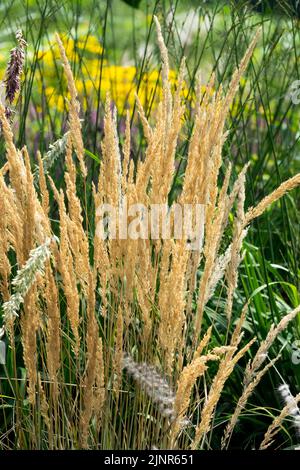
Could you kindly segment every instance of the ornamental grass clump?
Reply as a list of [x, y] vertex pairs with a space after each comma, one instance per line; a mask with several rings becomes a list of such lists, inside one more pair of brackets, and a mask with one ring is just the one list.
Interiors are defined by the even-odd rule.
[[[237, 364], [251, 352], [252, 359], [246, 367], [241, 365], [244, 375], [244, 388], [237, 408], [224, 426], [223, 448], [228, 446], [240, 412], [263, 375], [274, 362], [263, 365], [271, 346], [282, 331], [299, 314], [299, 306], [274, 325], [256, 352], [255, 339], [244, 334], [243, 328], [248, 308], [248, 303], [237, 317], [233, 308], [243, 245], [251, 221], [260, 215], [274, 202], [300, 183], [300, 174], [290, 179], [251, 209], [245, 208], [246, 165], [232, 185], [231, 165], [223, 160], [222, 149], [227, 136], [226, 119], [241, 77], [246, 68], [259, 36], [257, 31], [225, 93], [221, 85], [218, 90], [213, 75], [204, 91], [198, 79], [192, 136], [189, 140], [182, 189], [169, 207], [169, 197], [175, 176], [177, 142], [184, 137], [185, 107], [182, 95], [186, 65], [182, 61], [175, 92], [169, 80], [169, 59], [159, 22], [155, 19], [162, 62], [163, 94], [152, 121], [148, 119], [139, 100], [137, 106], [147, 146], [143, 157], [135, 163], [131, 156], [131, 137], [129, 112], [122, 146], [117, 131], [116, 112], [107, 96], [99, 173], [90, 185], [75, 84], [62, 41], [56, 36], [69, 89], [69, 129], [63, 138], [44, 156], [37, 154], [38, 167], [33, 168], [26, 147], [17, 150], [4, 107], [0, 104], [0, 117], [6, 148], [7, 163], [0, 171], [0, 267], [1, 325], [8, 334], [7, 364], [1, 382], [1, 402], [13, 396], [14, 417], [4, 410], [5, 418], [1, 424], [0, 447], [23, 449], [80, 449], [210, 448], [210, 437], [214, 432], [214, 418], [222, 404], [222, 393]], [[154, 237], [147, 217], [152, 206], [161, 205], [174, 227], [175, 206], [202, 207], [195, 246], [192, 236], [165, 237], [160, 226]], [[227, 289], [223, 313], [228, 335], [218, 339], [204, 314], [221, 281]], [[139, 236], [130, 236], [120, 217], [116, 217], [115, 231], [104, 224], [102, 208], [110, 206], [124, 215], [125, 208], [143, 207], [142, 217], [128, 210], [127, 221]], [[63, 182], [51, 178], [49, 170], [56, 158], [56, 149], [64, 161]]]

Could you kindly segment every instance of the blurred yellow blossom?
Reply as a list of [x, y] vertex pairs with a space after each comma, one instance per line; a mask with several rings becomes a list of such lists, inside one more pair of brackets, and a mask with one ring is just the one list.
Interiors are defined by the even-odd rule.
[[[136, 67], [132, 66], [109, 65], [106, 60], [102, 58], [103, 49], [96, 36], [81, 36], [75, 41], [69, 37], [63, 37], [62, 40], [69, 60], [73, 68], [76, 85], [84, 110], [96, 103], [100, 86], [100, 98], [104, 100], [108, 90], [116, 105], [119, 113], [123, 113], [126, 106], [133, 108], [136, 92], [145, 108], [150, 104], [155, 108], [156, 103], [161, 95], [161, 82], [159, 70], [154, 70], [142, 73]], [[51, 41], [47, 46], [40, 50], [38, 56], [41, 78], [38, 82], [39, 91], [41, 94], [43, 85], [47, 87], [45, 93], [48, 106], [62, 112], [65, 106], [65, 100], [60, 96], [67, 87], [57, 87], [57, 76], [59, 59], [59, 52], [55, 42]], [[176, 85], [177, 73], [171, 69], [169, 77], [172, 84]], [[187, 88], [183, 94], [188, 94]], [[80, 60], [80, 67], [76, 68]], [[155, 100], [152, 99], [155, 94]]]

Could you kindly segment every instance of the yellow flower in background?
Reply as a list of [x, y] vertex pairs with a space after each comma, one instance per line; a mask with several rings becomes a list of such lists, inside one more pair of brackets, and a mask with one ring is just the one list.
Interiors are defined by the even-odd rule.
[[[69, 60], [74, 71], [76, 87], [84, 109], [90, 106], [96, 105], [100, 86], [100, 97], [103, 101], [109, 91], [117, 107], [119, 113], [123, 113], [127, 106], [133, 109], [135, 98], [137, 92], [144, 107], [151, 103], [155, 109], [156, 102], [161, 94], [161, 83], [160, 74], [158, 70], [143, 73], [140, 78], [140, 71], [134, 66], [109, 65], [104, 58], [101, 72], [101, 65], [103, 49], [97, 38], [92, 35], [86, 36], [82, 35], [75, 41], [69, 37], [63, 37], [62, 40]], [[65, 83], [60, 83], [60, 87], [57, 87], [57, 75], [60, 71], [60, 63], [59, 52], [55, 41], [51, 41], [47, 46], [40, 50], [38, 55], [39, 65], [38, 69], [41, 75], [38, 85], [39, 92], [42, 93], [42, 83], [47, 86], [46, 95], [48, 105], [62, 112], [65, 108], [64, 99], [60, 99], [61, 91], [66, 89]], [[170, 74], [170, 80], [175, 86], [177, 73], [171, 69]], [[152, 99], [155, 94], [155, 100]]]
[[[65, 108], [65, 101], [64, 97], [57, 93], [56, 89], [50, 86], [45, 89], [46, 101], [49, 108], [60, 112], [63, 112]], [[65, 97], [69, 98], [68, 94], [66, 94]]]

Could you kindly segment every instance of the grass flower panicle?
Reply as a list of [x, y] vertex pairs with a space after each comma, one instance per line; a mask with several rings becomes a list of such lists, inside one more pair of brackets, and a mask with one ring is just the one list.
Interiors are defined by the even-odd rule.
[[[42, 159], [44, 174], [47, 175], [49, 171], [57, 159], [61, 158], [65, 154], [68, 136], [68, 131], [61, 138], [57, 140], [52, 144], [50, 144], [49, 149], [45, 154]], [[38, 164], [33, 172], [35, 182], [37, 182], [39, 177], [39, 168]]]
[[29, 255], [29, 258], [24, 266], [18, 271], [16, 276], [12, 281], [12, 285], [14, 288], [14, 292], [8, 301], [3, 304], [2, 306], [4, 314], [4, 323], [9, 323], [15, 319], [18, 315], [18, 311], [21, 305], [24, 301], [24, 298], [26, 294], [30, 289], [38, 275], [44, 273], [44, 268], [46, 260], [51, 256], [50, 245], [53, 240], [47, 239], [44, 244], [32, 250]]

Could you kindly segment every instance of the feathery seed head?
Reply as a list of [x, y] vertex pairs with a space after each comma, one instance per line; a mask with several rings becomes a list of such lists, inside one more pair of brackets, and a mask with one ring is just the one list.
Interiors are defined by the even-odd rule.
[[24, 266], [17, 273], [16, 277], [13, 279], [12, 284], [14, 287], [14, 293], [7, 302], [3, 303], [4, 323], [13, 321], [18, 314], [17, 312], [24, 300], [26, 294], [34, 282], [38, 274], [43, 274], [45, 262], [50, 256], [50, 246], [52, 239], [47, 239], [44, 244], [32, 250], [29, 255], [29, 258]]
[[20, 79], [23, 69], [24, 62], [25, 58], [25, 48], [27, 47], [27, 43], [23, 37], [21, 29], [16, 34], [16, 38], [18, 42], [17, 46], [11, 50], [9, 63], [6, 72], [6, 76], [4, 81], [6, 88], [6, 99], [9, 104], [12, 104], [17, 93], [20, 89]]
[[297, 399], [293, 396], [287, 383], [283, 384], [278, 387], [278, 391], [280, 394], [288, 410], [288, 414], [292, 417], [294, 427], [298, 436], [300, 436], [300, 410], [297, 403]]
[[129, 354], [124, 354], [123, 359], [123, 368], [126, 369], [127, 374], [133, 377], [133, 378], [141, 387], [152, 400], [156, 403], [161, 414], [171, 420], [175, 420], [175, 413], [174, 409], [175, 395], [173, 391], [165, 378], [158, 373], [155, 367], [144, 362], [142, 363], [136, 363]]

